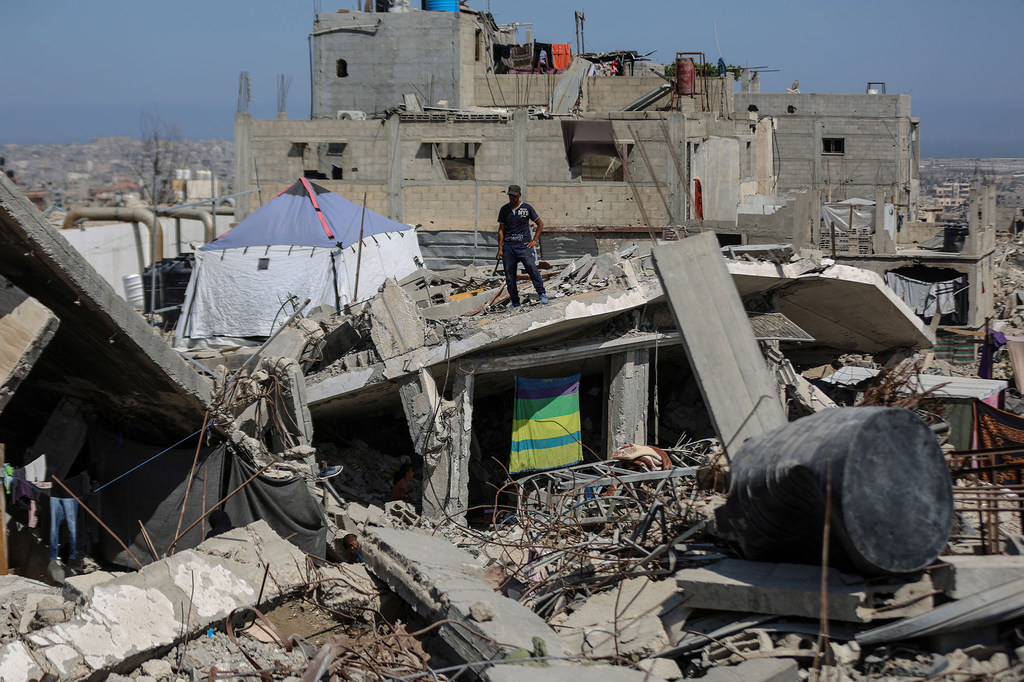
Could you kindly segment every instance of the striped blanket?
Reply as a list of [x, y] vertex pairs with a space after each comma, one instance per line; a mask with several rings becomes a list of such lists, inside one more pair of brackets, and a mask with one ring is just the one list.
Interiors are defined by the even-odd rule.
[[516, 378], [514, 418], [509, 472], [513, 474], [555, 468], [582, 461], [582, 447], [580, 430], [579, 393], [580, 373], [565, 378], [543, 379]]

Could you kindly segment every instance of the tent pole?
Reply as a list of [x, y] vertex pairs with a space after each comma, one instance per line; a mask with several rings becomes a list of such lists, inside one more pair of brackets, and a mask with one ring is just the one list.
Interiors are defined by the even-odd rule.
[[357, 265], [353, 297], [353, 303], [358, 302], [358, 292], [360, 268], [361, 263], [362, 243], [364, 235], [364, 226], [366, 206], [366, 201], [367, 193], [364, 192], [361, 221], [360, 226], [360, 236], [357, 259]]
[[331, 252], [331, 259], [333, 275], [334, 291], [336, 306], [336, 312], [341, 313], [340, 296], [338, 286], [338, 272], [336, 262], [337, 251]]

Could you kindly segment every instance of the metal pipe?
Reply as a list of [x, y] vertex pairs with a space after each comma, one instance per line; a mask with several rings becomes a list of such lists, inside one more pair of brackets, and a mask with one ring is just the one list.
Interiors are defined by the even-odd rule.
[[159, 210], [159, 215], [168, 216], [179, 218], [196, 219], [202, 222], [204, 230], [204, 242], [212, 242], [215, 236], [214, 229], [214, 220], [209, 210], [196, 208], [190, 208], [168, 207]]
[[76, 207], [68, 211], [61, 229], [72, 229], [80, 219], [93, 220], [110, 220], [124, 222], [144, 223], [149, 226], [154, 253], [157, 261], [163, 259], [163, 235], [162, 228], [151, 209], [139, 207]]

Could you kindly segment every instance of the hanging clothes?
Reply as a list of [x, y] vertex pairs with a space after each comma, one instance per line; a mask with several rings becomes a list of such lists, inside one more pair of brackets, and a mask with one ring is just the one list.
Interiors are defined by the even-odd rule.
[[979, 378], [986, 379], [992, 379], [993, 359], [995, 351], [1007, 344], [1007, 337], [998, 331], [989, 330], [985, 343], [982, 346], [978, 372]]
[[511, 47], [510, 56], [511, 65], [510, 70], [518, 72], [529, 72], [533, 70], [533, 45], [528, 44], [524, 45], [516, 45]]
[[552, 58], [551, 65], [554, 70], [559, 71], [568, 68], [571, 61], [571, 45], [567, 43], [551, 44], [551, 52]]
[[1009, 354], [1014, 374], [1014, 379], [1016, 388], [1019, 393], [1024, 393], [1024, 337], [1011, 336], [1007, 336], [1007, 351]]
[[955, 294], [963, 288], [963, 277], [941, 282], [927, 282], [915, 279], [893, 272], [887, 272], [885, 276], [885, 282], [890, 289], [917, 314], [927, 318], [937, 313], [943, 315], [950, 314], [956, 312]]

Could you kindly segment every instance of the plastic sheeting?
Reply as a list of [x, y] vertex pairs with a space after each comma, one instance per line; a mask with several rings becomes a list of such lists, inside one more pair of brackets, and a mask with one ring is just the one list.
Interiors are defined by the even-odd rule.
[[292, 299], [296, 305], [309, 298], [312, 306], [323, 304], [333, 306], [353, 302], [357, 267], [359, 274], [359, 300], [373, 297], [388, 276], [399, 280], [419, 268], [423, 258], [413, 229], [365, 237], [360, 258], [358, 244], [342, 249], [279, 246], [197, 251], [195, 268], [187, 290], [176, 341], [179, 345], [186, 339], [203, 339], [217, 337], [267, 337], [287, 320], [294, 309], [285, 303]]
[[956, 312], [956, 305], [955, 294], [963, 287], [966, 277], [959, 277], [951, 280], [940, 282], [926, 282], [907, 277], [893, 272], [887, 272], [885, 276], [885, 282], [890, 289], [917, 314], [927, 318], [937, 313], [944, 315]]
[[[169, 450], [139, 469], [104, 487], [87, 502], [91, 508], [144, 565], [155, 560], [139, 528], [142, 523], [158, 553], [164, 553], [177, 535], [179, 516], [183, 531], [223, 497], [222, 472], [226, 454], [224, 445], [200, 450], [196, 474], [183, 515], [182, 508], [192, 464], [196, 454], [194, 447]], [[153, 457], [160, 450], [154, 446], [130, 441], [108, 432], [93, 428], [88, 437], [97, 479], [95, 486], [96, 490]], [[135, 568], [137, 564], [110, 535], [104, 532], [99, 537], [99, 554], [104, 560], [117, 565]], [[197, 546], [203, 539], [209, 524], [199, 524], [185, 535], [175, 546], [178, 551]]]
[[[234, 526], [244, 526], [262, 518], [278, 534], [303, 551], [316, 557], [325, 557], [327, 529], [322, 510], [310, 493], [305, 479], [299, 476], [282, 479], [260, 476], [250, 482], [223, 505]], [[228, 492], [235, 490], [256, 473], [257, 469], [240, 457], [229, 457], [225, 462], [226, 467], [225, 476]]]
[[848, 233], [851, 229], [872, 232], [874, 224], [874, 210], [875, 202], [861, 199], [851, 199], [843, 202], [823, 205], [821, 209], [821, 219], [827, 229], [834, 223], [836, 231], [843, 234]]

